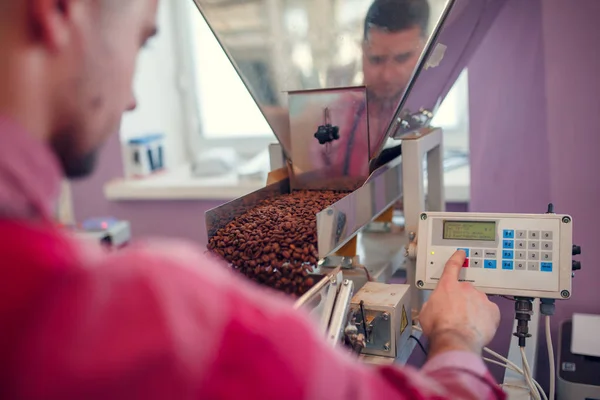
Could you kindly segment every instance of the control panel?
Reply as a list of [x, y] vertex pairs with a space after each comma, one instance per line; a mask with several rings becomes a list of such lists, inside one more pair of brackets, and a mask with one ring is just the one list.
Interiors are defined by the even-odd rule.
[[460, 275], [460, 280], [470, 282], [485, 293], [492, 294], [540, 298], [569, 298], [571, 294], [572, 262], [572, 218], [566, 215], [548, 214], [503, 214], [428, 212], [420, 215], [417, 250], [416, 286], [422, 289], [433, 289], [439, 280], [447, 260], [458, 249], [464, 250], [467, 256]]

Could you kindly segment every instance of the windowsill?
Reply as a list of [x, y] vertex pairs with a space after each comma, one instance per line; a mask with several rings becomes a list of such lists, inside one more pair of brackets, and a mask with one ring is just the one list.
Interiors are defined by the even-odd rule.
[[[256, 179], [239, 179], [236, 174], [207, 178], [198, 178], [191, 175], [188, 167], [184, 166], [179, 169], [156, 175], [145, 179], [135, 180], [129, 180], [119, 179], [108, 182], [104, 187], [104, 193], [107, 199], [112, 201], [183, 200], [230, 200], [240, 197], [257, 190], [265, 186], [265, 181]], [[464, 166], [447, 172], [444, 177], [446, 189], [445, 191], [446, 201], [452, 203], [468, 203], [470, 199], [470, 166]]]

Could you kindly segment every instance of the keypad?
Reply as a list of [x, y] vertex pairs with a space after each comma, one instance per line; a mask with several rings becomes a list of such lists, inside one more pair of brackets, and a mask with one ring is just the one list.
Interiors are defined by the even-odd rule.
[[551, 231], [502, 229], [501, 245], [501, 249], [463, 248], [458, 248], [466, 253], [466, 258], [463, 267], [470, 268], [496, 269], [522, 271], [535, 271], [552, 272], [553, 268], [552, 258], [553, 256], [553, 232]]

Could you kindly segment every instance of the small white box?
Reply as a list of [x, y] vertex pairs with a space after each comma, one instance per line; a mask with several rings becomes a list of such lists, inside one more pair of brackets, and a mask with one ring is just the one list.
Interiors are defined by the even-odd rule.
[[126, 178], [140, 178], [148, 176], [164, 169], [164, 136], [161, 134], [150, 134], [141, 136], [128, 140], [123, 148], [123, 154]]

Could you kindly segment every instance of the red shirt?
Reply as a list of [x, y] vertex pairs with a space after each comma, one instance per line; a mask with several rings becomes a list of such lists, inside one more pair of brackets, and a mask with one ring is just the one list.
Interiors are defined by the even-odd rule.
[[407, 367], [372, 367], [362, 364], [340, 349], [331, 349], [315, 330], [307, 316], [294, 310], [289, 299], [257, 287], [190, 245], [167, 241], [139, 243], [119, 252], [105, 253], [100, 247], [82, 242], [53, 226], [48, 217], [60, 183], [59, 169], [49, 150], [12, 123], [0, 118], [0, 259], [0, 399], [124, 399], [474, 399], [505, 398], [478, 355], [460, 352], [445, 353], [430, 360], [420, 371]]

